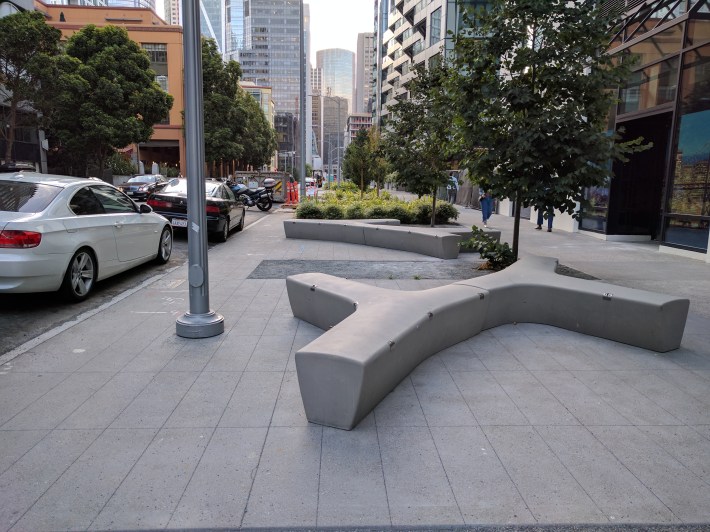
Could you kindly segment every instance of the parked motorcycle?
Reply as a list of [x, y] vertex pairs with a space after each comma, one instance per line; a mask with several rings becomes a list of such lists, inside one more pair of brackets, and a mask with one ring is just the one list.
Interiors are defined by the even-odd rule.
[[255, 206], [262, 211], [267, 211], [272, 207], [273, 201], [273, 186], [269, 187], [259, 187], [255, 189], [251, 189], [241, 183], [228, 183], [231, 189], [237, 198], [241, 200], [247, 207]]

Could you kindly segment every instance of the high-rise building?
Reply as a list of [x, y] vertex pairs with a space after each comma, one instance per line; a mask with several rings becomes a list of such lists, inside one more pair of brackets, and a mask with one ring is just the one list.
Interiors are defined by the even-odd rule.
[[317, 68], [322, 69], [323, 82], [322, 90], [325, 95], [347, 99], [348, 104], [348, 112], [352, 111], [354, 68], [354, 53], [350, 51], [342, 49], [328, 49], [317, 51], [316, 55], [317, 61]]
[[323, 72], [322, 68], [317, 68], [310, 68], [310, 87], [313, 95], [320, 95], [323, 91]]
[[43, 3], [50, 5], [68, 5], [93, 7], [124, 7], [147, 8], [151, 9], [155, 12], [156, 8], [156, 0], [48, 0]]
[[173, 25], [182, 25], [181, 10], [181, 0], [164, 0], [165, 16], [165, 20], [168, 24]]
[[374, 33], [358, 33], [356, 56], [353, 113], [372, 113], [372, 90], [373, 76], [375, 61], [375, 37]]
[[300, 0], [244, 0], [244, 47], [240, 50], [238, 55], [243, 74], [243, 79], [261, 85], [268, 85], [272, 87], [276, 112], [290, 113], [295, 116], [298, 112], [300, 67], [299, 55], [300, 51], [299, 33], [300, 29]]
[[[448, 32], [457, 33], [463, 25], [459, 4], [450, 0], [436, 0], [417, 2], [409, 1], [375, 0], [375, 30], [377, 50], [375, 56], [378, 61], [375, 92], [378, 96], [376, 100], [374, 113], [379, 124], [387, 115], [387, 108], [395, 103], [395, 98], [407, 94], [407, 85], [414, 75], [413, 66], [421, 64], [427, 64], [441, 60], [444, 53], [452, 48], [453, 44]], [[473, 8], [488, 6], [488, 0], [467, 0], [461, 3]]]
[[225, 48], [225, 58], [230, 59], [239, 60], [239, 50], [244, 47], [244, 0], [225, 0], [225, 8], [226, 24], [225, 33], [226, 37]]
[[215, 41], [218, 49], [221, 54], [226, 55], [225, 44], [225, 32], [226, 28], [225, 17], [225, 0], [199, 0], [200, 8], [201, 31], [202, 35]]

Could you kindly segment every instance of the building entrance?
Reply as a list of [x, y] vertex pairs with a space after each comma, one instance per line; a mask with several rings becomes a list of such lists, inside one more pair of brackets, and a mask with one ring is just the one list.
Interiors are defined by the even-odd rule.
[[672, 112], [628, 120], [617, 124], [617, 129], [624, 127], [623, 139], [628, 140], [643, 136], [645, 143], [652, 142], [653, 146], [648, 150], [630, 155], [627, 163], [615, 162], [614, 167], [615, 177], [611, 180], [607, 226], [607, 233], [621, 235], [648, 235], [655, 240], [660, 234], [663, 188], [668, 165], [667, 161], [672, 121]]

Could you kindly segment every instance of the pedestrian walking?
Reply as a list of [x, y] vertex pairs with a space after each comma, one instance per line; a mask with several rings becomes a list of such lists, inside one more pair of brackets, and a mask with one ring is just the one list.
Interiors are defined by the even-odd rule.
[[487, 228], [487, 224], [492, 214], [493, 206], [493, 199], [489, 192], [481, 190], [480, 192], [479, 201], [481, 206], [483, 226]]
[[545, 210], [547, 213], [547, 232], [551, 232], [553, 223], [554, 213], [554, 208], [549, 207], [545, 209], [538, 209], [537, 223], [536, 230], [542, 230], [544, 216]]
[[447, 186], [447, 199], [449, 203], [454, 204], [456, 201], [458, 192], [459, 184], [458, 180], [454, 174], [451, 174]]

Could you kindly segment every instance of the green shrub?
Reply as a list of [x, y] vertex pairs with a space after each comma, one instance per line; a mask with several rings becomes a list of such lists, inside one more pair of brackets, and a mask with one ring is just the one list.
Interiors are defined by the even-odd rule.
[[298, 205], [295, 214], [296, 218], [307, 219], [324, 219], [324, 214], [323, 209], [320, 204], [313, 201], [305, 201]]
[[337, 204], [331, 204], [326, 205], [323, 210], [323, 216], [325, 219], [329, 219], [333, 220], [338, 219], [344, 219], [344, 212], [343, 207]]
[[489, 236], [482, 230], [473, 225], [472, 230], [473, 235], [470, 239], [460, 243], [460, 247], [467, 250], [476, 251], [480, 253], [482, 259], [487, 260], [487, 269], [499, 270], [503, 269], [511, 265], [515, 262], [513, 253], [509, 245], [505, 242], [501, 243]]
[[399, 220], [401, 224], [411, 224], [414, 222], [414, 218], [411, 212], [407, 209], [405, 204], [397, 203], [389, 206], [388, 211], [386, 218], [390, 218]]
[[133, 164], [123, 156], [119, 153], [114, 153], [107, 159], [107, 167], [111, 169], [112, 173], [115, 175], [131, 175], [136, 174], [137, 170]]
[[367, 214], [367, 218], [371, 218], [380, 219], [389, 217], [389, 209], [385, 206], [381, 204], [374, 204], [368, 209]]
[[447, 202], [437, 202], [436, 210], [435, 223], [438, 224], [444, 224], [457, 219], [459, 214], [457, 209], [451, 204]]
[[345, 209], [345, 213], [344, 215], [345, 219], [362, 219], [366, 217], [366, 213], [364, 208], [361, 203], [355, 203], [348, 205]]
[[413, 203], [412, 208], [412, 212], [414, 220], [414, 223], [418, 224], [427, 225], [431, 224], [431, 210], [432, 208], [430, 203], [426, 203], [419, 201]]

